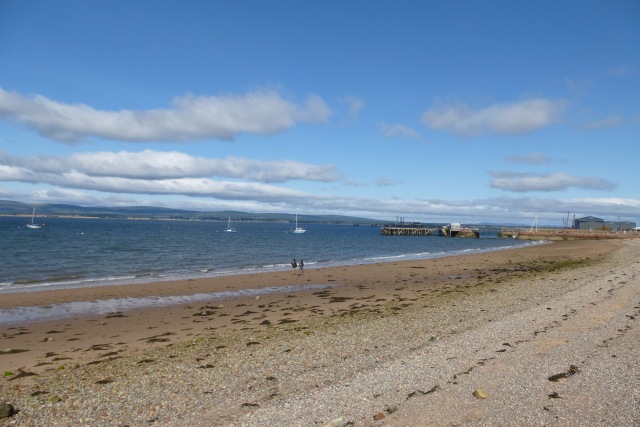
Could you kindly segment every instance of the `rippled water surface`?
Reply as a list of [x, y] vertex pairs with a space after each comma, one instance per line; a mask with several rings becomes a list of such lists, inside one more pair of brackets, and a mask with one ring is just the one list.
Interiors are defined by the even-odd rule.
[[28, 229], [26, 218], [0, 217], [0, 292], [154, 281], [288, 269], [292, 258], [304, 258], [306, 268], [358, 264], [497, 250], [505, 248], [533, 244], [513, 239], [473, 239], [414, 236], [382, 236], [378, 227], [319, 224], [299, 224], [308, 230], [304, 235], [291, 233], [291, 223], [235, 222], [236, 233], [225, 233], [226, 222], [192, 221], [122, 220], [49, 218], [42, 219], [46, 224], [42, 229]]

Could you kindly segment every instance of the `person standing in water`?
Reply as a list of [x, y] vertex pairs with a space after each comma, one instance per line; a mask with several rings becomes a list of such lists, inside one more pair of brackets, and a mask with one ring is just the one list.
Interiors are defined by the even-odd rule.
[[296, 273], [297, 263], [295, 258], [294, 258], [291, 263], [292, 269], [292, 274], [295, 275]]
[[301, 259], [299, 265], [298, 263], [299, 269], [299, 275], [303, 275], [304, 273], [304, 263], [303, 259]]

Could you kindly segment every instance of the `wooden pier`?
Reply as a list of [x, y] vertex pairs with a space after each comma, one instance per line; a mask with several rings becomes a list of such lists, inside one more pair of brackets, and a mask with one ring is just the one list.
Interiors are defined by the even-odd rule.
[[440, 235], [441, 231], [439, 227], [381, 227], [381, 235], [391, 235], [414, 236], [435, 236]]
[[461, 228], [452, 230], [450, 226], [442, 226], [426, 227], [422, 226], [418, 227], [414, 226], [383, 226], [381, 229], [381, 234], [389, 236], [442, 236], [449, 237], [472, 238], [478, 238], [480, 235], [480, 231], [476, 229]]

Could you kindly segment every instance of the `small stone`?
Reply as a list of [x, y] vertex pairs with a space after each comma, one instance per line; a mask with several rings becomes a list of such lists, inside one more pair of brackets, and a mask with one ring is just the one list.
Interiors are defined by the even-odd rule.
[[397, 405], [393, 404], [387, 406], [386, 411], [388, 414], [392, 414], [395, 413], [398, 409]]
[[374, 421], [375, 420], [381, 420], [385, 418], [385, 414], [381, 412], [378, 413], [373, 416]]
[[0, 405], [0, 419], [12, 417], [15, 413], [15, 409], [12, 404], [2, 403]]
[[474, 396], [479, 399], [485, 399], [489, 397], [490, 396], [489, 393], [482, 389], [475, 389], [473, 393]]

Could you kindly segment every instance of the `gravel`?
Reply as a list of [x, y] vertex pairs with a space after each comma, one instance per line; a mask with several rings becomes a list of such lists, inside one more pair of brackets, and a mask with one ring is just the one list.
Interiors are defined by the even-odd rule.
[[[0, 422], [0, 426], [323, 426], [537, 425], [560, 426], [640, 425], [640, 359], [638, 355], [640, 304], [640, 241], [633, 239], [603, 261], [580, 267], [512, 277], [501, 282], [452, 291], [426, 303], [398, 309], [387, 306], [377, 312], [355, 312], [259, 331], [240, 331], [233, 334], [212, 333], [195, 341], [154, 350], [137, 351], [101, 364], [79, 366], [12, 382], [3, 379], [0, 400], [13, 404], [19, 413]], [[478, 389], [489, 395], [482, 400], [473, 395]]]

